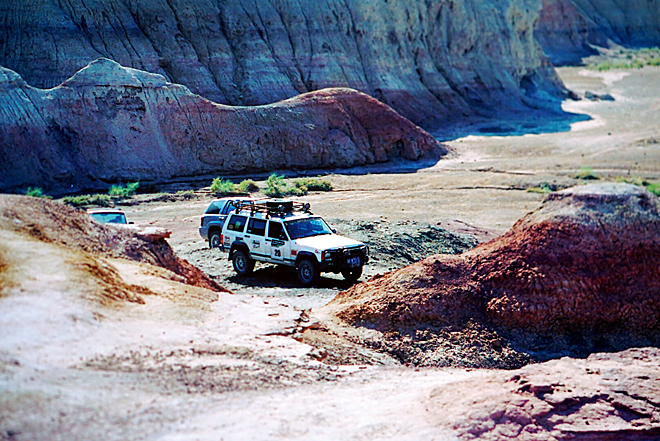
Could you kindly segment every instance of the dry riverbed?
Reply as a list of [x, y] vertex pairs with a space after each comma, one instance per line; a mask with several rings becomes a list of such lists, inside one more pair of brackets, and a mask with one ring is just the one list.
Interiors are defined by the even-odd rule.
[[[312, 290], [300, 287], [292, 270], [261, 264], [250, 278], [236, 278], [224, 253], [210, 249], [197, 233], [199, 217], [212, 197], [200, 191], [191, 199], [159, 201], [148, 195], [138, 197], [139, 204], [124, 207], [129, 218], [137, 224], [162, 227], [172, 231], [170, 243], [177, 254], [197, 266], [235, 294], [220, 293], [217, 302], [175, 301], [176, 297], [145, 296], [145, 304], [128, 304], [120, 308], [96, 309], [70, 299], [60, 285], [58, 259], [64, 259], [52, 247], [41, 244], [39, 261], [23, 263], [24, 278], [34, 285], [31, 297], [11, 296], [0, 298], [4, 305], [0, 317], [0, 440], [67, 439], [143, 440], [336, 439], [446, 440], [469, 437], [464, 416], [474, 410], [474, 422], [491, 415], [470, 405], [487, 395], [494, 402], [494, 390], [540, 370], [569, 369], [561, 362], [529, 366], [520, 372], [415, 368], [397, 365], [395, 359], [372, 351], [352, 349], [333, 358], [334, 344], [315, 348], [291, 338], [299, 327], [308, 326], [309, 310], [323, 305], [348, 286], [341, 276], [325, 275]], [[583, 97], [586, 91], [613, 96], [614, 101], [567, 101], [564, 110], [589, 117], [575, 118], [571, 124], [533, 120], [522, 125], [506, 122], [493, 131], [493, 123], [470, 128], [472, 133], [447, 142], [453, 154], [437, 162], [341, 171], [327, 175], [336, 190], [303, 197], [342, 234], [367, 242], [374, 257], [363, 278], [386, 272], [438, 251], [456, 253], [507, 231], [520, 217], [539, 206], [544, 194], [528, 189], [563, 188], [584, 182], [575, 177], [581, 167], [591, 167], [600, 178], [637, 177], [658, 181], [660, 173], [660, 68], [646, 68], [634, 71], [598, 73], [581, 68], [558, 69], [567, 86]], [[612, 370], [621, 368], [617, 360], [596, 360]], [[12, 236], [0, 243], [7, 247], [16, 239]]]

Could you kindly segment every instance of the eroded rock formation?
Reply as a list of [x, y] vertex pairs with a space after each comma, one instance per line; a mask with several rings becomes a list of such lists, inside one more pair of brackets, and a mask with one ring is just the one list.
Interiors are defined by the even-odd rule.
[[78, 264], [97, 279], [96, 283], [101, 284], [104, 295], [110, 298], [123, 295], [127, 298], [139, 299], [139, 292], [131, 292], [131, 287], [127, 286], [111, 265], [101, 260], [105, 258], [119, 258], [147, 264], [168, 270], [169, 275], [164, 276], [173, 280], [213, 291], [228, 292], [198, 269], [186, 261], [177, 257], [165, 239], [149, 237], [132, 228], [96, 223], [86, 212], [48, 199], [14, 195], [0, 195], [0, 231], [16, 234], [49, 244], [53, 244], [60, 249], [73, 253], [84, 263]]
[[564, 358], [540, 364], [534, 364], [512, 372], [491, 371], [478, 378], [439, 387], [431, 393], [427, 405], [433, 420], [453, 431], [460, 440], [500, 441], [506, 439], [514, 439], [518, 441], [561, 440], [635, 441], [659, 439], [660, 434], [660, 391], [657, 365], [660, 360], [660, 351], [656, 348], [642, 348], [607, 354], [594, 354], [585, 359]]
[[[627, 184], [597, 184], [572, 188], [549, 195], [541, 208], [520, 220], [507, 234], [458, 256], [436, 255], [405, 268], [368, 281], [339, 294], [328, 307], [332, 314], [350, 323], [375, 328], [384, 332], [394, 331], [415, 336], [421, 329], [446, 334], [463, 329], [463, 336], [488, 332], [503, 336], [517, 349], [541, 358], [570, 353], [584, 355], [597, 350], [619, 350], [635, 346], [660, 344], [660, 215], [660, 200], [645, 189]], [[484, 358], [502, 350], [502, 342], [495, 338], [481, 339], [487, 342], [478, 349]]]
[[555, 64], [574, 63], [586, 56], [595, 54], [596, 50], [591, 46], [609, 47], [611, 43], [630, 46], [660, 46], [660, 4], [652, 0], [629, 0], [613, 2], [600, 0], [544, 0], [535, 34], [544, 50]]
[[417, 159], [431, 152], [442, 154], [445, 150], [435, 139], [385, 105], [365, 94], [349, 89], [324, 89], [270, 105], [251, 107], [235, 107], [216, 104], [190, 92], [186, 87], [170, 83], [162, 76], [123, 67], [111, 60], [101, 59], [92, 63], [56, 88], [45, 90], [29, 87], [14, 71], [0, 69], [0, 190], [17, 190], [31, 185], [54, 191], [67, 191], [107, 187], [107, 182], [169, 179], [175, 177], [299, 168], [348, 167], [386, 161], [393, 158]]
[[107, 57], [127, 66], [159, 74], [215, 102], [234, 105], [256, 105], [270, 103], [328, 87], [347, 87], [362, 91], [393, 107], [402, 115], [425, 128], [438, 128], [467, 116], [547, 105], [547, 97], [561, 92], [562, 87], [535, 40], [533, 30], [540, 7], [540, 0], [453, 1], [381, 0], [266, 1], [158, 0], [141, 1], [113, 0], [82, 1], [32, 0], [0, 3], [0, 64], [19, 73], [33, 87], [54, 87], [96, 58]]

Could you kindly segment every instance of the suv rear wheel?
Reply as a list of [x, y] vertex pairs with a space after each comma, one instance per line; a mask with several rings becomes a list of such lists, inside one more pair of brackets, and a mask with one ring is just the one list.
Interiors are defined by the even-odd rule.
[[236, 250], [232, 257], [232, 261], [233, 267], [237, 274], [243, 276], [250, 274], [253, 270], [255, 265], [255, 261], [249, 258], [245, 252], [241, 250]]
[[302, 259], [297, 267], [297, 274], [300, 282], [304, 285], [311, 285], [315, 281], [318, 276], [318, 271], [315, 264], [311, 260], [307, 259]]
[[219, 231], [213, 231], [209, 236], [209, 247], [212, 248], [217, 248], [221, 246], [222, 244], [222, 237]]
[[347, 280], [351, 282], [355, 282], [359, 279], [362, 274], [363, 267], [359, 265], [359, 267], [351, 269], [346, 269], [341, 271], [342, 276]]

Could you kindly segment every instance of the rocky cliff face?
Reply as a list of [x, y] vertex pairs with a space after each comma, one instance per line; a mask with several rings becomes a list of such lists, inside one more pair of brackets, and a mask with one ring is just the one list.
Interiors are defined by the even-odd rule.
[[562, 87], [534, 39], [533, 30], [540, 7], [539, 0], [432, 0], [423, 2], [416, 0], [327, 0], [308, 2], [289, 0], [217, 0], [32, 0], [0, 3], [0, 64], [19, 73], [32, 86], [53, 88], [97, 57], [107, 57], [127, 66], [162, 75], [215, 102], [234, 105], [259, 105], [290, 98], [299, 94], [329, 87], [349, 87], [374, 96], [424, 128], [437, 128], [472, 115], [481, 115], [548, 104], [548, 94], [557, 95]]
[[583, 57], [596, 53], [592, 46], [609, 47], [611, 41], [622, 45], [639, 46], [660, 46], [660, 4], [653, 0], [619, 0], [614, 2], [607, 0], [544, 0], [535, 34], [544, 50], [555, 64], [574, 63]]
[[17, 190], [33, 184], [54, 191], [103, 188], [108, 182], [169, 179], [174, 177], [298, 168], [346, 167], [385, 161], [399, 157], [415, 160], [430, 152], [443, 153], [443, 148], [435, 139], [387, 106], [364, 94], [350, 89], [326, 89], [270, 105], [251, 107], [233, 107], [216, 104], [190, 92], [186, 87], [169, 83], [161, 76], [123, 67], [111, 60], [102, 59], [92, 63], [56, 88], [43, 90], [30, 87], [15, 73], [4, 68], [0, 72], [0, 190]]

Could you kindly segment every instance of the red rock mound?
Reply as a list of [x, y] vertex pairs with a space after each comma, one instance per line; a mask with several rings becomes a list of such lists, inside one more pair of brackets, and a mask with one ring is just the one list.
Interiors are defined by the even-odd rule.
[[369, 326], [384, 331], [408, 332], [421, 329], [464, 329], [478, 325], [506, 337], [516, 348], [542, 358], [560, 353], [584, 354], [596, 350], [604, 350], [660, 344], [660, 200], [642, 188], [626, 184], [598, 184], [578, 187], [551, 194], [539, 209], [523, 218], [505, 235], [458, 256], [432, 256], [416, 264], [356, 286], [338, 296], [330, 306], [336, 315], [349, 322]]
[[111, 60], [98, 59], [56, 88], [43, 90], [30, 87], [14, 72], [0, 67], [0, 164], [0, 190], [15, 191], [31, 186], [41, 187], [50, 192], [71, 192], [84, 189], [106, 189], [109, 182], [144, 181], [161, 181], [179, 177], [194, 177], [285, 169], [350, 167], [383, 162], [397, 158], [417, 160], [429, 154], [443, 154], [447, 151], [431, 136], [387, 106], [363, 93], [349, 89], [323, 89], [273, 104], [254, 107], [233, 107], [214, 103], [190, 92], [186, 87], [170, 83], [162, 76], [123, 67]]
[[[102, 256], [124, 258], [157, 266], [167, 269], [180, 277], [182, 282], [215, 291], [227, 291], [195, 267], [186, 261], [177, 257], [168, 243], [163, 238], [153, 239], [145, 235], [136, 234], [135, 230], [97, 223], [93, 221], [89, 215], [83, 211], [46, 199], [9, 195], [0, 195], [0, 228], [26, 234], [42, 241], [85, 252], [91, 256]], [[106, 269], [98, 268], [96, 264], [94, 269], [106, 273]]]

